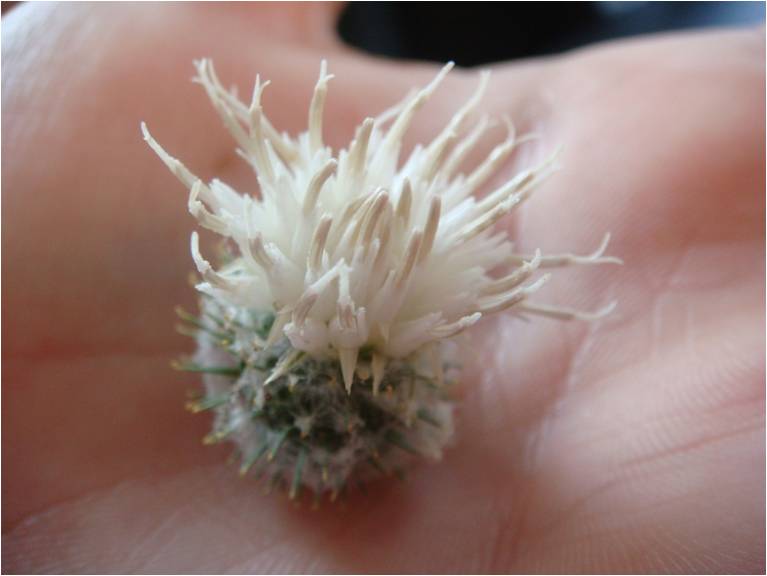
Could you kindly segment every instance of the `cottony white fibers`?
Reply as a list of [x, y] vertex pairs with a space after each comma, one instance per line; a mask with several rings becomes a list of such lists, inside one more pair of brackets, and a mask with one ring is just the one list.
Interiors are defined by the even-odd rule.
[[[195, 369], [207, 372], [208, 398], [199, 405], [217, 404], [216, 439], [228, 435], [238, 444], [246, 462], [272, 457], [267, 468], [279, 482], [290, 482], [293, 491], [305, 484], [317, 491], [341, 489], [361, 461], [388, 464], [398, 461], [388, 444], [438, 456], [452, 429], [450, 401], [444, 397], [444, 356], [439, 344], [477, 322], [484, 315], [512, 308], [519, 314], [541, 314], [565, 319], [599, 317], [612, 307], [592, 314], [533, 304], [527, 299], [549, 279], [549, 274], [535, 275], [542, 268], [617, 261], [603, 255], [609, 237], [590, 256], [515, 254], [505, 232], [496, 230], [493, 224], [529, 198], [536, 186], [554, 170], [554, 156], [478, 198], [476, 194], [523, 140], [509, 127], [507, 138], [467, 175], [458, 170], [490, 124], [483, 117], [468, 131], [466, 126], [487, 85], [489, 74], [481, 73], [477, 90], [430, 143], [416, 146], [404, 163], [399, 162], [402, 140], [412, 120], [452, 67], [448, 63], [431, 83], [379, 117], [363, 120], [348, 148], [335, 153], [323, 143], [323, 109], [330, 78], [323, 61], [309, 110], [307, 131], [294, 138], [277, 132], [265, 116], [260, 102], [266, 84], [257, 79], [251, 101], [247, 105], [222, 87], [209, 60], [197, 62], [197, 79], [258, 177], [260, 196], [241, 195], [218, 179], [206, 184], [163, 150], [142, 125], [145, 140], [190, 191], [188, 209], [201, 225], [232, 241], [237, 253], [217, 269], [201, 254], [196, 232], [191, 239], [192, 257], [201, 276], [202, 319], [196, 319], [199, 347]], [[277, 415], [267, 414], [284, 388]], [[383, 384], [389, 394], [378, 394]]]

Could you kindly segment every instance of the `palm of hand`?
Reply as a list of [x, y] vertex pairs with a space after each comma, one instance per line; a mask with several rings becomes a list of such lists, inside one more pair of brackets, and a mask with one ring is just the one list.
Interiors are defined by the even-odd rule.
[[[557, 275], [542, 299], [587, 307], [618, 297], [619, 311], [599, 324], [520, 323], [507, 317], [487, 322], [472, 334], [456, 445], [439, 466], [417, 466], [406, 485], [381, 482], [339, 509], [296, 510], [221, 465], [224, 454], [198, 446], [208, 422], [182, 413], [182, 394], [191, 381], [168, 371], [167, 361], [189, 345], [170, 331], [174, 304], [194, 305], [183, 280], [190, 267], [186, 241], [193, 222], [183, 210], [183, 192], [139, 141], [138, 120], [145, 118], [163, 143], [203, 177], [219, 175], [236, 185], [251, 181], [233, 159], [232, 144], [203, 99], [186, 84], [191, 58], [212, 55], [224, 76], [246, 84], [255, 70], [275, 82], [264, 102], [278, 127], [300, 131], [321, 51], [337, 76], [330, 88], [325, 133], [335, 147], [344, 142], [363, 115], [383, 109], [433, 74], [432, 67], [407, 67], [350, 54], [324, 32], [326, 6], [290, 13], [248, 8], [244, 15], [194, 9], [121, 7], [130, 13], [115, 19], [116, 9], [26, 6], [26, 21], [13, 14], [4, 22], [5, 187], [3, 199], [4, 403], [4, 562], [13, 570], [486, 572], [491, 571], [755, 571], [763, 569], [764, 513], [764, 233], [763, 62], [756, 34], [700, 36], [601, 49], [560, 60], [501, 68], [494, 76], [485, 108], [494, 115], [507, 114], [542, 133], [544, 147], [564, 143], [563, 171], [543, 187], [513, 222], [515, 236], [528, 248], [587, 251], [607, 229], [613, 231], [612, 251], [627, 265]], [[457, 74], [437, 96], [411, 134], [412, 141], [427, 140], [472, 87], [474, 76]], [[43, 41], [24, 31], [47, 29]], [[301, 25], [302, 42], [288, 36]]]

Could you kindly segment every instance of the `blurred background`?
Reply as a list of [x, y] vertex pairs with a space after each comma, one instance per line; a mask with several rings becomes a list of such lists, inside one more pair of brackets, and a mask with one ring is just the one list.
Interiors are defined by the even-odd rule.
[[[345, 42], [370, 53], [399, 58], [444, 62], [451, 60], [462, 66], [473, 66], [512, 59], [550, 54], [597, 42], [643, 34], [693, 28], [765, 24], [765, 3], [758, 1], [704, 2], [656, 2], [634, 1], [573, 2], [348, 2], [341, 13], [338, 25], [339, 34]], [[3, 15], [21, 2], [5, 1], [1, 3]]]
[[631, 2], [390, 2], [351, 2], [343, 10], [339, 23], [339, 33], [346, 42], [367, 52], [394, 57], [444, 62], [452, 59], [461, 66], [472, 66], [511, 59], [549, 54], [596, 42], [642, 34], [690, 28], [756, 24], [764, 23], [766, 5], [762, 2], [638, 2]]

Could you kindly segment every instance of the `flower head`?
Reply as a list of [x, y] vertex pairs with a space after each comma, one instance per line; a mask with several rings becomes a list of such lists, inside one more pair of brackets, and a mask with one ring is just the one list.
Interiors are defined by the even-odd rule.
[[307, 131], [294, 138], [277, 132], [263, 112], [261, 101], [266, 84], [257, 79], [249, 105], [222, 87], [209, 60], [196, 62], [198, 80], [240, 148], [238, 152], [256, 171], [261, 195], [241, 195], [218, 179], [205, 184], [159, 146], [142, 125], [147, 142], [190, 191], [188, 208], [200, 225], [232, 240], [239, 250], [238, 257], [216, 270], [200, 252], [197, 233], [192, 234], [192, 257], [203, 280], [196, 289], [232, 306], [276, 312], [270, 342], [286, 335], [292, 347], [315, 358], [338, 358], [347, 390], [352, 385], [360, 349], [371, 350], [379, 383], [387, 360], [400, 359], [461, 332], [487, 314], [511, 308], [521, 313], [539, 313], [565, 317], [579, 316], [575, 311], [531, 305], [527, 299], [549, 279], [549, 274], [534, 276], [540, 268], [577, 263], [596, 263], [614, 260], [602, 256], [608, 239], [588, 257], [515, 254], [506, 233], [493, 225], [528, 199], [538, 184], [555, 169], [554, 156], [524, 171], [480, 198], [477, 194], [521, 142], [509, 123], [508, 135], [467, 175], [458, 169], [490, 125], [486, 117], [466, 127], [485, 90], [490, 75], [481, 73], [477, 90], [430, 143], [416, 146], [404, 162], [400, 161], [403, 138], [413, 118], [453, 66], [446, 65], [432, 82], [380, 116], [363, 120], [349, 146], [336, 154], [323, 142], [323, 109], [330, 78], [323, 61], [309, 111]]
[[412, 120], [452, 67], [447, 64], [430, 84], [380, 116], [363, 120], [348, 148], [335, 154], [323, 141], [322, 113], [330, 77], [323, 62], [309, 111], [308, 130], [294, 138], [277, 132], [263, 113], [261, 99], [266, 83], [257, 82], [248, 106], [221, 86], [209, 60], [197, 62], [197, 78], [258, 177], [259, 196], [241, 195], [217, 179], [205, 184], [159, 146], [142, 125], [145, 139], [176, 176], [190, 189], [188, 208], [199, 224], [230, 240], [237, 252], [217, 269], [201, 254], [197, 233], [192, 234], [192, 255], [200, 276], [201, 317], [181, 313], [198, 344], [194, 362], [180, 367], [204, 374], [205, 396], [189, 405], [193, 411], [212, 409], [216, 416], [207, 443], [231, 438], [242, 458], [241, 473], [255, 466], [295, 497], [303, 485], [312, 489], [316, 498], [329, 491], [331, 498], [345, 491], [353, 474], [359, 481], [373, 474], [401, 471], [412, 454], [439, 458], [453, 433], [453, 404], [447, 384], [455, 379], [450, 348], [439, 344], [477, 322], [483, 315], [507, 309], [562, 318], [591, 317], [575, 311], [532, 304], [527, 300], [550, 276], [537, 274], [540, 268], [616, 260], [603, 256], [608, 237], [591, 256], [519, 254], [494, 224], [530, 197], [536, 186], [554, 169], [554, 156], [480, 197], [478, 193], [524, 138], [517, 138], [509, 122], [508, 134], [479, 165], [464, 175], [460, 169], [490, 123], [483, 117], [470, 128], [466, 126], [488, 83], [488, 74], [481, 74], [477, 90], [429, 144], [416, 146], [404, 162], [399, 161], [403, 138]]

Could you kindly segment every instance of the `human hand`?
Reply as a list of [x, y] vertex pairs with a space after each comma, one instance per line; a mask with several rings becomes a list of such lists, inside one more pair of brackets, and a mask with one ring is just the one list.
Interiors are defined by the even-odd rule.
[[[522, 248], [589, 252], [607, 230], [613, 233], [612, 251], [626, 266], [558, 273], [539, 300], [587, 308], [618, 298], [617, 312], [598, 323], [519, 322], [506, 316], [479, 324], [470, 337], [457, 442], [440, 465], [418, 464], [403, 485], [384, 479], [339, 507], [295, 508], [224, 466], [226, 452], [200, 446], [208, 421], [183, 413], [183, 394], [194, 382], [169, 370], [168, 361], [191, 346], [172, 331], [174, 305], [193, 307], [187, 239], [195, 223], [185, 211], [186, 194], [141, 141], [138, 125], [143, 118], [166, 148], [204, 178], [219, 176], [244, 192], [255, 182], [203, 94], [189, 83], [192, 58], [212, 56], [223, 79], [249, 89], [256, 71], [273, 82], [265, 95], [265, 108], [279, 129], [301, 132], [321, 56], [333, 71], [325, 118], [325, 136], [335, 148], [347, 142], [356, 123], [431, 79], [437, 67], [370, 58], [343, 47], [333, 35], [334, 5], [119, 5], [21, 5], [3, 19], [3, 274], [4, 571], [209, 572], [754, 572], [764, 571], [764, 33], [754, 31], [696, 34], [607, 45], [565, 56], [495, 67], [483, 112], [511, 115], [520, 128], [542, 135], [530, 154], [564, 144], [560, 171], [507, 224]], [[410, 144], [432, 136], [475, 86], [476, 72], [452, 72], [410, 131]]]

